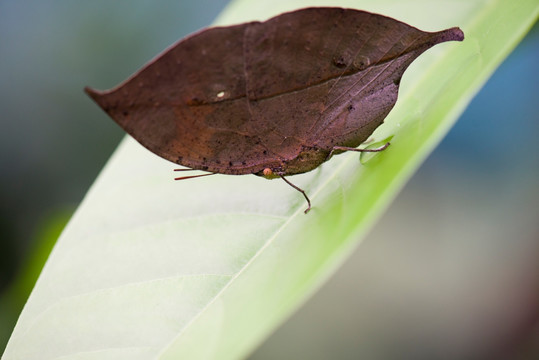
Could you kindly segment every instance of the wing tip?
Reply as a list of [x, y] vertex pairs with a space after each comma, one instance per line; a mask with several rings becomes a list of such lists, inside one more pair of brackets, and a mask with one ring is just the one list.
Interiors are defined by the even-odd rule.
[[439, 42], [454, 41], [463, 41], [465, 37], [463, 31], [458, 27], [453, 27], [439, 32]]
[[88, 86], [85, 86], [84, 89], [83, 89], [86, 94], [95, 101], [97, 102], [97, 101], [103, 94], [103, 92]]

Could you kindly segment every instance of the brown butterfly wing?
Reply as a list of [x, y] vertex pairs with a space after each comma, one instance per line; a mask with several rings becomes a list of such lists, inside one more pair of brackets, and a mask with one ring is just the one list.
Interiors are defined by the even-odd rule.
[[[262, 23], [256, 22], [227, 27], [210, 28], [193, 35], [174, 45], [118, 87], [109, 91], [100, 92], [87, 88], [87, 92], [115, 121], [144, 146], [161, 157], [189, 167], [218, 173], [235, 174], [257, 173], [267, 167], [278, 168], [314, 146], [328, 152], [333, 145], [355, 146], [362, 142], [382, 121], [396, 101], [398, 82], [408, 64], [427, 48], [445, 39], [440, 35], [425, 33], [393, 19], [360, 11], [334, 8], [311, 8], [281, 15]], [[316, 163], [293, 172], [307, 171], [320, 164]]]
[[371, 13], [349, 9], [331, 8], [312, 8], [285, 14], [261, 24], [247, 28], [247, 40], [246, 61], [249, 67], [247, 85], [251, 111], [257, 127], [264, 130], [266, 144], [271, 151], [286, 159], [296, 156], [302, 149], [315, 147], [328, 152], [336, 145], [355, 147], [362, 143], [382, 122], [396, 102], [400, 80], [408, 65], [423, 52], [438, 43], [451, 40], [462, 40], [463, 35], [459, 28], [455, 28], [435, 33], [424, 32], [394, 19]]

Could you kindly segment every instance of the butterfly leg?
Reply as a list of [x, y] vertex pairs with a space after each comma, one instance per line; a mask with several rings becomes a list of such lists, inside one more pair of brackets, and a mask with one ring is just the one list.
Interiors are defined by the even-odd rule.
[[285, 178], [282, 174], [278, 174], [286, 183], [298, 191], [302, 193], [306, 200], [308, 204], [307, 210], [306, 208], [303, 213], [307, 214], [311, 208], [311, 204], [310, 200], [304, 190], [295, 185]]
[[335, 151], [345, 151], [366, 152], [379, 152], [384, 150], [390, 145], [389, 141], [382, 146], [377, 148], [372, 149], [358, 148], [347, 147], [341, 146], [334, 146], [330, 152], [327, 158], [328, 159], [330, 159]]

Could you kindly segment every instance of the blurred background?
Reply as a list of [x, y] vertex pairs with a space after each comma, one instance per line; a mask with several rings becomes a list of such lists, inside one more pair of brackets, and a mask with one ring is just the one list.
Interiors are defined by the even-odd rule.
[[[539, 70], [539, 26], [535, 26], [479, 93], [448, 136], [423, 165], [345, 266], [304, 306], [253, 354], [251, 359], [358, 359], [539, 359], [539, 154], [536, 143], [539, 132]], [[0, 0], [0, 133], [2, 175], [0, 179], [0, 349], [2, 351], [53, 243], [124, 134], [81, 90], [87, 84], [103, 89], [114, 86], [179, 38], [210, 24], [226, 4], [224, 0], [180, 1], [166, 0], [154, 1], [132, 0], [77, 2], [65, 0]]]

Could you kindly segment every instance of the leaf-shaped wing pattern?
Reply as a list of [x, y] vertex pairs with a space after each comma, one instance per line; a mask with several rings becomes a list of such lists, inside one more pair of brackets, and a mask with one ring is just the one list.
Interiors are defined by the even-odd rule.
[[309, 8], [280, 15], [265, 22], [252, 22], [234, 26], [210, 28], [193, 35], [175, 44], [122, 84], [109, 91], [100, 92], [87, 88], [89, 95], [124, 129], [149, 150], [173, 162], [196, 169], [228, 174], [260, 173], [264, 168], [277, 169], [284, 174], [302, 173], [313, 169], [325, 161], [334, 146], [357, 147], [382, 123], [396, 101], [400, 79], [407, 66], [425, 50], [440, 42], [463, 39], [462, 30], [455, 28], [433, 33], [424, 32], [394, 19], [362, 11], [337, 8]]

